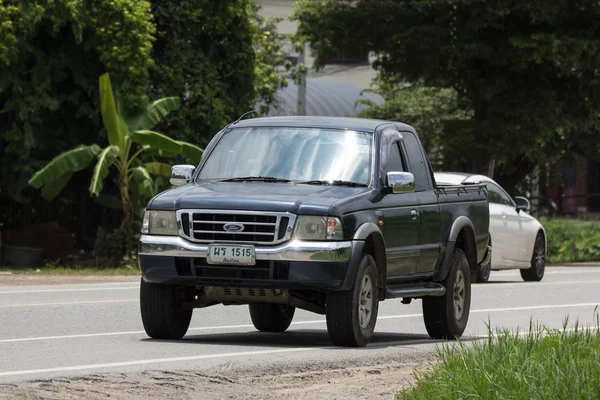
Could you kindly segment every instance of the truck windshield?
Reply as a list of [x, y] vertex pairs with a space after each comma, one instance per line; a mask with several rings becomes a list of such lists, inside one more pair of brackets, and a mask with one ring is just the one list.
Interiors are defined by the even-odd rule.
[[369, 184], [371, 175], [372, 135], [368, 133], [334, 129], [310, 128], [252, 127], [254, 128], [235, 128], [225, 133], [216, 145], [198, 175], [197, 181], [230, 180], [247, 178], [257, 180], [264, 177], [266, 181], [278, 182], [284, 181], [298, 182], [331, 181], [352, 182], [364, 185]]

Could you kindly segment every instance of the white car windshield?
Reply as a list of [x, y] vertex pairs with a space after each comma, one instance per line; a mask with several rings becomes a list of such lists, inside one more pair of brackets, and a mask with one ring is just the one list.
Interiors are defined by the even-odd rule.
[[336, 129], [309, 128], [253, 127], [251, 128], [234, 128], [225, 133], [216, 145], [198, 175], [198, 181], [226, 180], [241, 179], [245, 177], [268, 178], [295, 182], [310, 181], [345, 181], [365, 185], [369, 185], [371, 173], [372, 145], [372, 134], [368, 133]]

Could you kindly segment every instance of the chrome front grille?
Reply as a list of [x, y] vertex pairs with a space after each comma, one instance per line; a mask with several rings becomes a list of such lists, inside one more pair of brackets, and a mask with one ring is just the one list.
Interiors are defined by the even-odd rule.
[[290, 239], [295, 221], [295, 215], [288, 213], [217, 210], [178, 210], [177, 215], [180, 236], [194, 242], [207, 243], [218, 242], [264, 244], [277, 244]]

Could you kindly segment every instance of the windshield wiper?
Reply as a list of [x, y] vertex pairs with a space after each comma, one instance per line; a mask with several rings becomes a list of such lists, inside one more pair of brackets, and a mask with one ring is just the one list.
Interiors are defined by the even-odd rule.
[[240, 177], [220, 179], [213, 181], [214, 182], [235, 182], [252, 181], [273, 182], [277, 182], [288, 183], [291, 181], [288, 179], [278, 178], [274, 177], [258, 176], [248, 176], [246, 177]]
[[299, 184], [303, 184], [324, 185], [340, 186], [363, 187], [367, 187], [367, 184], [357, 182], [341, 180], [310, 180], [306, 181], [298, 181], [293, 183]]

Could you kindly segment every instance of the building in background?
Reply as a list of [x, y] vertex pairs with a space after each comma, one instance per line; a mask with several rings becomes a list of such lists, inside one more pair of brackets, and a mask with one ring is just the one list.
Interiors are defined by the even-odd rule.
[[552, 200], [556, 205], [558, 214], [593, 218], [600, 217], [600, 161], [596, 160], [589, 160], [581, 156], [576, 156], [573, 163], [563, 168], [563, 173], [561, 185], [546, 188], [543, 192], [544, 197]]
[[[315, 116], [343, 117], [350, 116], [354, 116], [367, 106], [356, 103], [360, 100], [368, 100], [378, 104], [382, 104], [383, 100], [380, 96], [370, 93], [362, 93], [361, 88], [351, 84], [332, 80], [308, 77], [306, 85], [306, 115]], [[290, 79], [287, 87], [280, 90], [277, 96], [277, 104], [271, 107], [269, 114], [271, 116], [281, 116], [296, 115], [298, 96], [298, 86]]]

